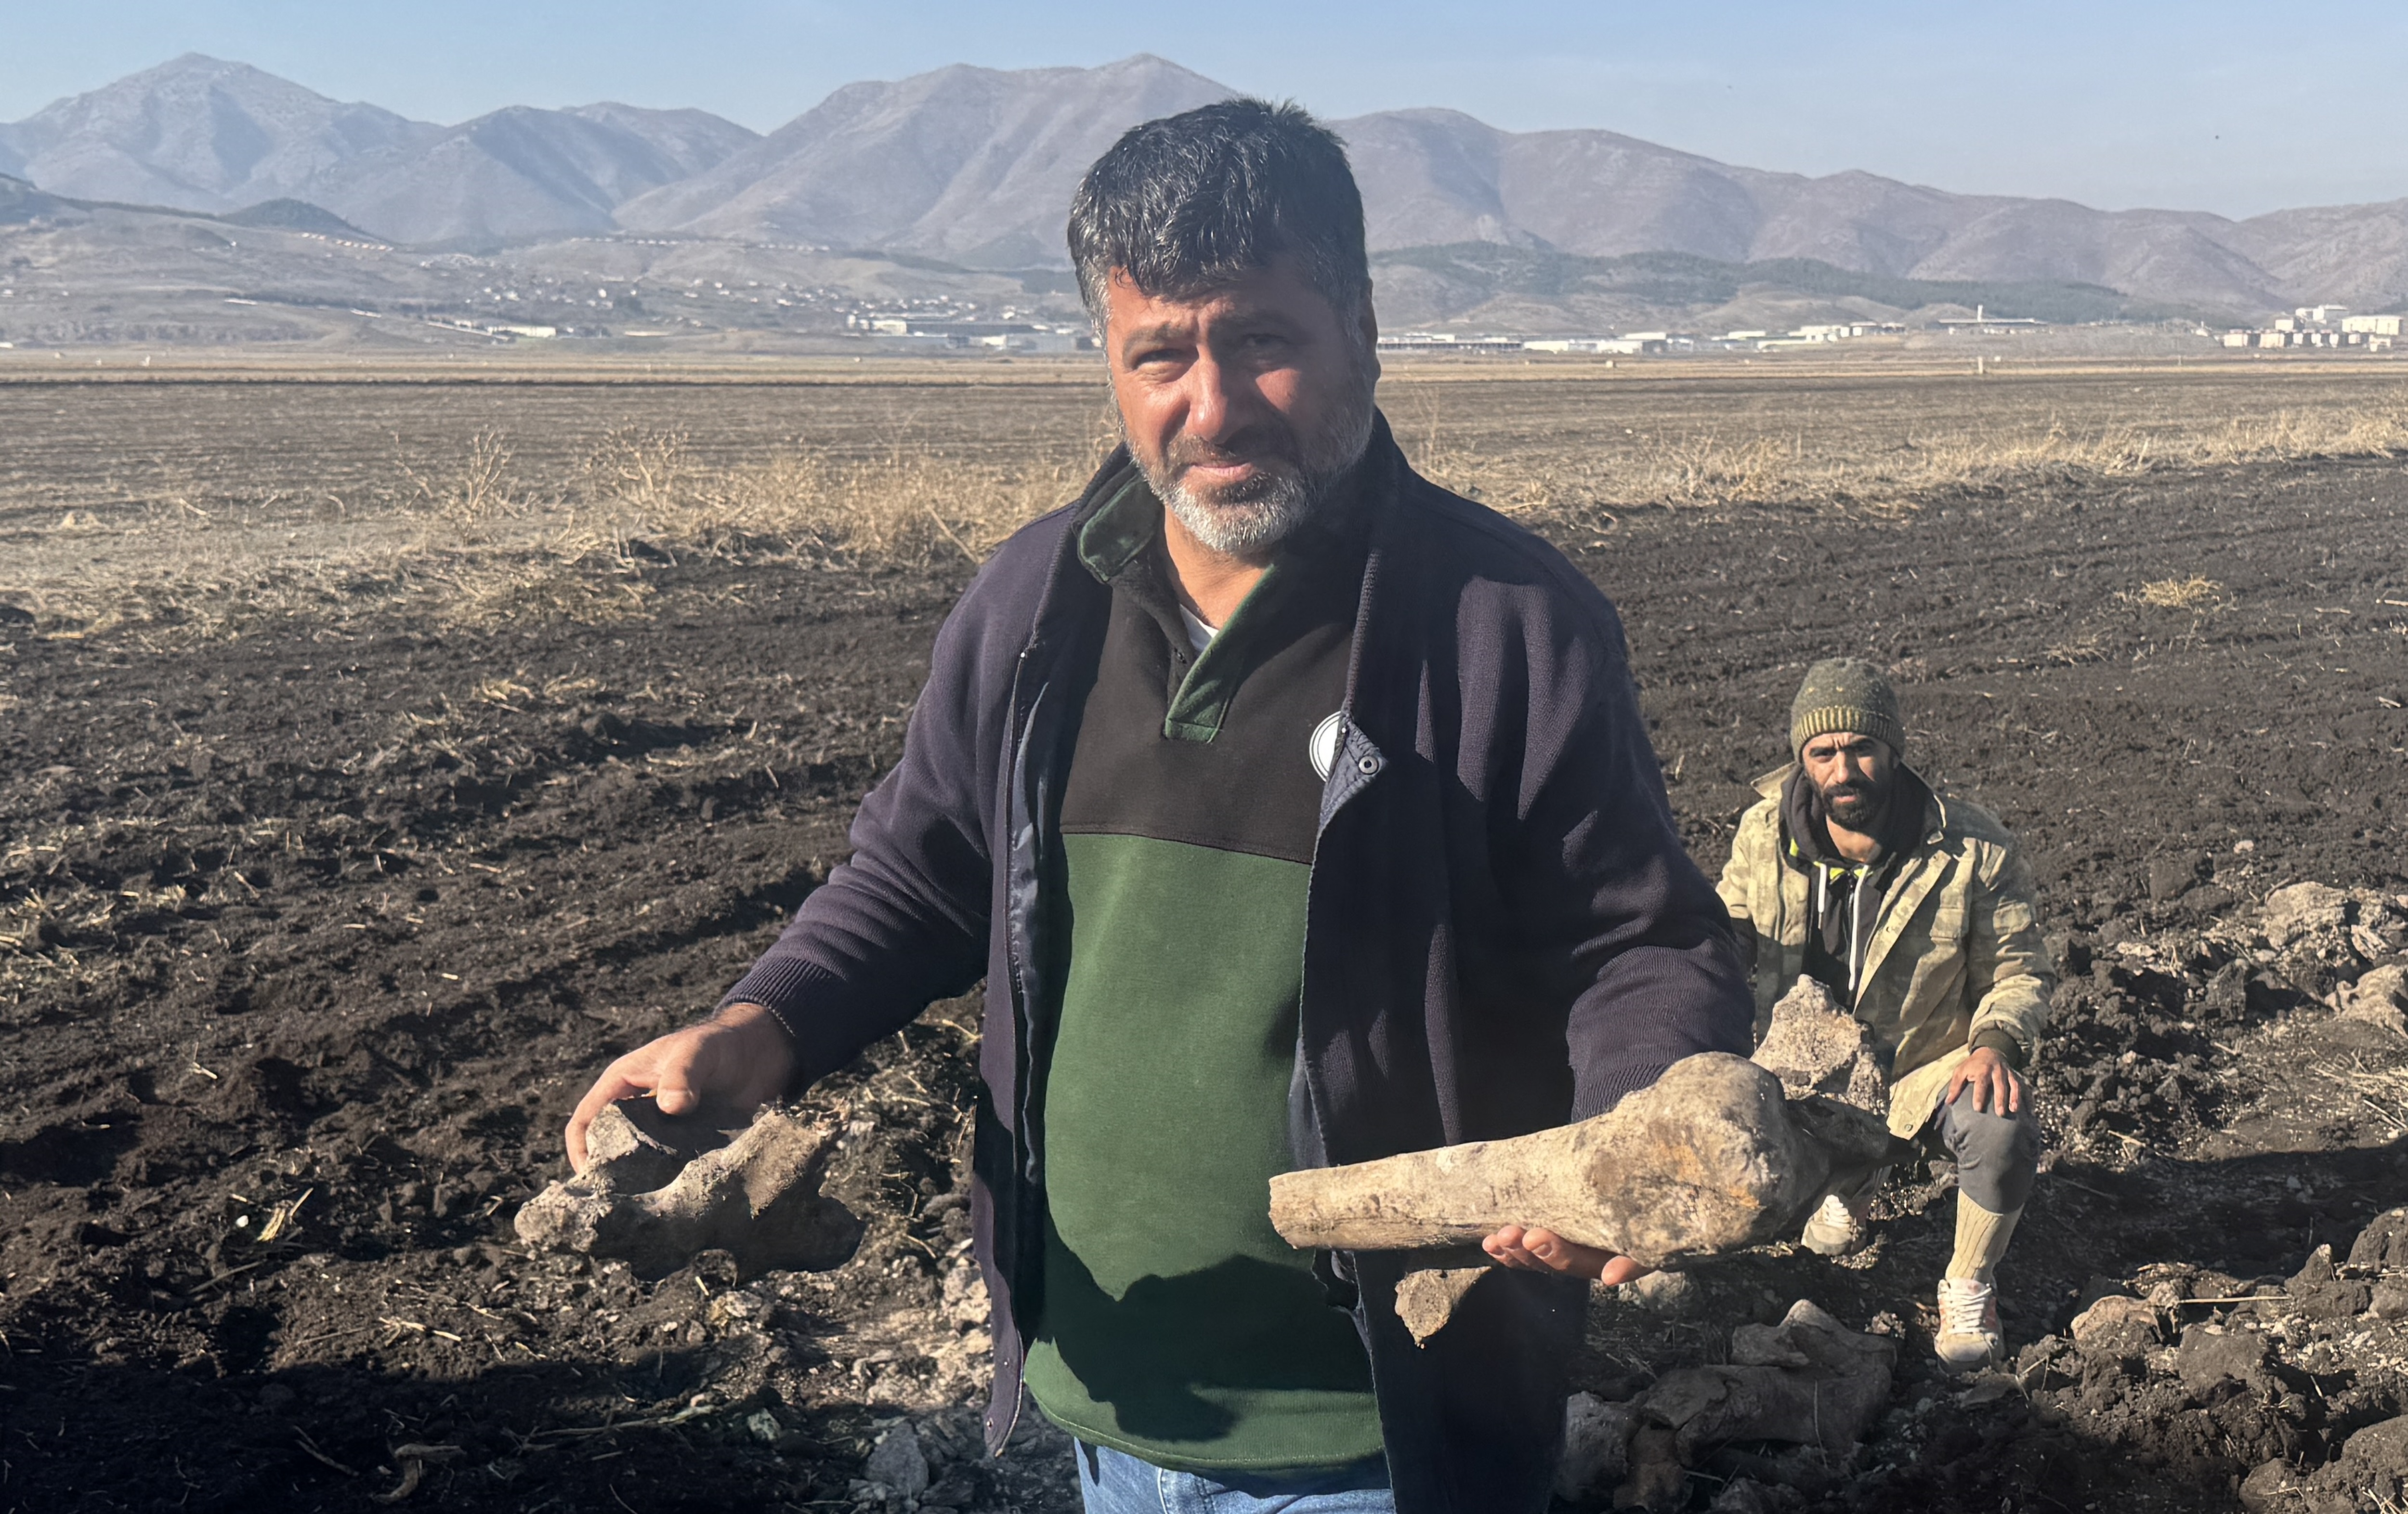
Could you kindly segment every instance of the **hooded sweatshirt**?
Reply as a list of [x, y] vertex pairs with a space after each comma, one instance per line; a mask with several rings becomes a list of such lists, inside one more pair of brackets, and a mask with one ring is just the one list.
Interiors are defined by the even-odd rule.
[[1825, 984], [1844, 1002], [1854, 1006], [1862, 987], [1863, 968], [1879, 917], [1882, 899], [1898, 870], [1898, 861], [1920, 841], [1922, 817], [1931, 794], [1919, 776], [1900, 764], [1896, 770], [1890, 796], [1873, 829], [1877, 848], [1872, 859], [1859, 863], [1842, 855], [1831, 839], [1822, 798], [1801, 768], [1791, 775], [1781, 796], [1785, 850], [1792, 864], [1811, 872], [1804, 972]]

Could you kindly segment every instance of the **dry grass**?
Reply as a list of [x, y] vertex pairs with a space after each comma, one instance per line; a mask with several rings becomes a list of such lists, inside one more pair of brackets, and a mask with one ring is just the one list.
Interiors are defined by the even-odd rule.
[[[0, 598], [37, 612], [52, 635], [129, 627], [156, 641], [229, 635], [264, 618], [400, 605], [436, 621], [609, 623], [649, 613], [657, 567], [699, 554], [838, 572], [981, 561], [1013, 529], [1073, 497], [1113, 439], [1091, 375], [1072, 384], [834, 391], [763, 391], [687, 403], [668, 385], [643, 397], [669, 422], [609, 424], [574, 393], [500, 390], [501, 399], [405, 399], [329, 386], [294, 410], [281, 456], [185, 409], [186, 396], [95, 420], [0, 466], [0, 528], [16, 561], [0, 571]], [[1593, 538], [1631, 510], [1773, 505], [1902, 512], [1943, 492], [2221, 465], [2408, 454], [2408, 389], [2383, 373], [2327, 382], [2125, 373], [1973, 383], [1937, 378], [1693, 377], [1668, 368], [1659, 378], [1396, 374], [1382, 401], [1408, 454], [1426, 474], [1569, 541]], [[2126, 598], [2156, 608], [2213, 611], [2221, 589], [2203, 579], [2166, 579]], [[2071, 641], [2050, 654], [2071, 663], [2096, 654]], [[138, 478], [143, 447], [165, 458]], [[779, 444], [777, 427], [813, 428]]]
[[570, 505], [571, 529], [621, 551], [633, 539], [710, 552], [775, 550], [837, 568], [884, 562], [923, 563], [953, 556], [978, 563], [1019, 526], [1074, 497], [1109, 443], [975, 461], [939, 457], [898, 444], [879, 457], [849, 457], [801, 449], [750, 465], [718, 466], [697, 455], [684, 433], [623, 428], [611, 432], [583, 465], [580, 484]]
[[1942, 491], [2005, 486], [2066, 476], [2126, 478], [2155, 470], [2324, 458], [2408, 456], [2408, 390], [2343, 407], [2226, 419], [2205, 425], [2117, 422], [2081, 426], [2053, 415], [2036, 428], [1912, 429], [1884, 440], [1828, 422], [1778, 436], [1742, 423], [1725, 429], [1641, 432], [1567, 439], [1560, 447], [1500, 449], [1457, 439], [1428, 397], [1417, 432], [1405, 438], [1418, 463], [1434, 480], [1507, 512], [1576, 525], [1598, 509], [1790, 504], [1905, 508]]
[[2043, 649], [2043, 656], [2051, 663], [2067, 666], [2103, 660], [2105, 654], [2102, 636], [2098, 630], [2088, 630]]
[[2169, 579], [2145, 583], [2136, 596], [2140, 602], [2154, 608], [2190, 610], [2202, 608], [2219, 602], [2225, 586], [2216, 581], [2195, 574], [2184, 579]]
[[50, 635], [87, 636], [132, 627], [159, 643], [232, 635], [265, 619], [405, 603], [444, 623], [492, 624], [513, 621], [606, 625], [648, 613], [653, 570], [695, 555], [774, 561], [846, 573], [950, 561], [975, 566], [1019, 526], [1075, 496], [1106, 444], [979, 461], [933, 457], [900, 447], [867, 459], [796, 448], [753, 462], [716, 465], [699, 456], [682, 434], [626, 427], [612, 431], [563, 480], [544, 481], [517, 467], [506, 435], [479, 432], [457, 457], [402, 459], [388, 511], [367, 528], [281, 530], [219, 519], [177, 497], [173, 512], [154, 509], [132, 526], [109, 529], [89, 514], [64, 521], [46, 534], [107, 534], [117, 546], [134, 545], [145, 570], [119, 576], [85, 573], [28, 591], [0, 583], [0, 597], [37, 612]]
[[[472, 623], [539, 619], [597, 625], [643, 614], [653, 591], [645, 576], [652, 568], [695, 555], [784, 562], [838, 573], [953, 561], [975, 567], [1019, 526], [1075, 496], [1094, 466], [1092, 452], [969, 463], [897, 450], [881, 458], [843, 457], [800, 449], [754, 463], [718, 466], [699, 457], [682, 433], [622, 427], [603, 439], [560, 497], [539, 503], [506, 477], [490, 481], [480, 497], [456, 484], [433, 497], [439, 515], [481, 527], [457, 539], [419, 543], [407, 555], [406, 571], [436, 594], [442, 619]], [[472, 517], [456, 503], [472, 497], [491, 502]], [[462, 470], [481, 468], [473, 454]]]
[[2380, 1117], [2397, 1132], [2408, 1132], [2408, 1068], [2370, 1066], [2365, 1056], [2356, 1056], [2344, 1060], [2335, 1060], [2319, 1064], [2315, 1070], [2328, 1079], [2336, 1095], [2346, 1094], [2338, 1101], [2345, 1108], [2352, 1105]]
[[488, 429], [474, 434], [466, 454], [436, 478], [418, 470], [406, 456], [395, 466], [414, 491], [414, 503], [455, 523], [480, 523], [509, 512], [514, 504], [511, 473], [511, 452], [504, 435]]

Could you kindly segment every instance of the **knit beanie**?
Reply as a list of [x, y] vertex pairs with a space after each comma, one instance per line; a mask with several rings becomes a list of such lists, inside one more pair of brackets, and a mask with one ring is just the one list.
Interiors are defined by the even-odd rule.
[[1844, 731], [1873, 737], [1886, 743], [1896, 757], [1903, 759], [1906, 743], [1896, 695], [1888, 681], [1870, 663], [1856, 658], [1833, 658], [1817, 662], [1810, 669], [1792, 705], [1789, 746], [1794, 756], [1817, 736]]

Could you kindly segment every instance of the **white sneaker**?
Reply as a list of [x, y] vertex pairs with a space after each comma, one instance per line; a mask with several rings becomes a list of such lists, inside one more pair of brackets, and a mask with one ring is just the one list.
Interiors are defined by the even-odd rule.
[[1867, 1178], [1853, 1195], [1828, 1194], [1803, 1229], [1799, 1244], [1817, 1254], [1833, 1257], [1851, 1255], [1864, 1248], [1870, 1237], [1866, 1224], [1874, 1198], [1887, 1177], [1888, 1168], [1881, 1169]]
[[1939, 1326], [1934, 1338], [1935, 1351], [1944, 1371], [1958, 1374], [1998, 1366], [2004, 1361], [2004, 1346], [1994, 1284], [1975, 1279], [1942, 1278], [1938, 1285]]
[[1826, 1195], [1815, 1213], [1806, 1223], [1801, 1235], [1801, 1244], [1808, 1249], [1824, 1256], [1842, 1256], [1860, 1249], [1865, 1243], [1863, 1229], [1847, 1203], [1838, 1194]]

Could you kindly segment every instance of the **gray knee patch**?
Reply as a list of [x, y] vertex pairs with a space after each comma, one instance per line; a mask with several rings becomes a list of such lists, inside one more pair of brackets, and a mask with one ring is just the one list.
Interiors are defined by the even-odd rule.
[[1937, 1134], [1957, 1163], [1960, 1192], [1983, 1208], [1998, 1214], [2012, 1214], [2027, 1204], [2036, 1178], [2041, 1142], [2038, 1124], [2028, 1104], [2017, 1115], [2006, 1116], [1973, 1108], [1974, 1090], [1969, 1086], [1951, 1103], [1942, 1106], [1936, 1117]]

